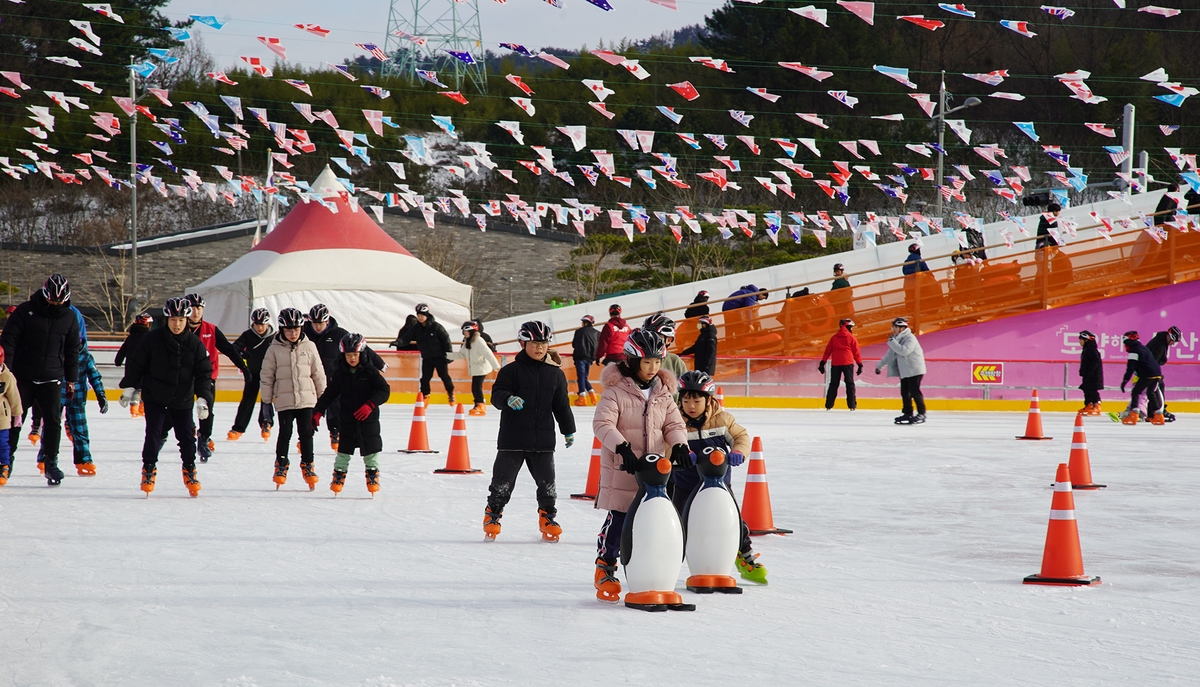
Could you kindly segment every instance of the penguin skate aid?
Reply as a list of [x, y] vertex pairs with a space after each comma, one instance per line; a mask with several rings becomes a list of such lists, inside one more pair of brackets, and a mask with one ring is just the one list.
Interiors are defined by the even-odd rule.
[[672, 590], [683, 560], [682, 529], [676, 510], [666, 494], [673, 467], [690, 467], [686, 428], [673, 396], [678, 380], [661, 366], [666, 347], [663, 338], [655, 332], [636, 329], [629, 334], [623, 349], [625, 360], [607, 364], [600, 374], [604, 390], [597, 404], [593, 420], [593, 433], [601, 441], [601, 470], [599, 491], [594, 507], [608, 511], [599, 536], [594, 583], [599, 601], [614, 603], [621, 601], [622, 586], [616, 575], [618, 559], [624, 567], [630, 594], [625, 597], [627, 607], [653, 611], [694, 609]]

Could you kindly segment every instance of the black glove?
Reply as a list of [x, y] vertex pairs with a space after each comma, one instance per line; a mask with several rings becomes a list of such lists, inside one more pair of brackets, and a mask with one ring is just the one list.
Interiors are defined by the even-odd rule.
[[629, 442], [625, 442], [617, 446], [616, 452], [622, 459], [621, 470], [630, 474], [634, 474], [636, 470], [637, 458], [633, 451]]
[[818, 369], [819, 373], [824, 374], [826, 373], [826, 365], [825, 361], [820, 361], [818, 365]]
[[107, 398], [103, 392], [97, 392], [97, 399], [99, 407], [101, 414], [107, 413], [109, 409], [109, 404]]
[[674, 469], [686, 470], [691, 468], [693, 463], [690, 457], [691, 453], [687, 444], [678, 444], [672, 447], [671, 458], [671, 463]]
[[1123, 382], [1121, 386], [1120, 387], [1120, 391], [1123, 393], [1127, 392], [1126, 391], [1126, 382]]
[[856, 376], [860, 376], [862, 373], [864, 368], [862, 363], [858, 363], [856, 372]]

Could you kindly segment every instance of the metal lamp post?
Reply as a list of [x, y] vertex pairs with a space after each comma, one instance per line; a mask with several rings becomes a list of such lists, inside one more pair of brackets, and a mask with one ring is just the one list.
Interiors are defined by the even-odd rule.
[[[941, 79], [939, 91], [939, 100], [937, 124], [938, 132], [938, 149], [937, 177], [936, 184], [940, 187], [943, 183], [944, 151], [944, 138], [945, 116], [981, 104], [981, 100], [975, 97], [968, 98], [964, 104], [946, 111], [948, 95], [944, 82], [945, 73], [944, 69], [941, 73]], [[943, 197], [939, 189], [936, 199], [936, 214], [939, 220], [943, 220]]]

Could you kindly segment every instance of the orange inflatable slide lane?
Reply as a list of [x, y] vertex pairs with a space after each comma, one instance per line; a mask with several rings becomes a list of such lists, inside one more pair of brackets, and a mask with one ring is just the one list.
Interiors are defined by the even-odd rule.
[[1085, 576], [1075, 513], [1069, 468], [1067, 464], [1058, 464], [1042, 564], [1040, 573], [1024, 577], [1024, 584], [1068, 586], [1083, 586], [1099, 584], [1101, 580], [1098, 576]]
[[1024, 436], [1015, 437], [1020, 440], [1049, 440], [1053, 438], [1044, 436], [1042, 426], [1038, 393], [1035, 388], [1032, 392], [1031, 403]]
[[466, 416], [462, 404], [457, 404], [448, 453], [446, 466], [433, 472], [443, 474], [471, 474], [482, 473], [481, 469], [471, 469], [466, 429]]
[[594, 438], [588, 474], [584, 493], [571, 494], [572, 499], [593, 501], [597, 498], [600, 472], [601, 444], [598, 438]]
[[792, 534], [792, 530], [778, 528], [774, 526], [761, 439], [756, 435], [753, 439], [741, 509], [742, 520], [746, 523], [751, 535], [780, 534]]
[[430, 449], [426, 421], [426, 407], [424, 395], [418, 392], [415, 402], [412, 422], [407, 449], [399, 449], [399, 453], [438, 453]]
[[1069, 469], [1073, 489], [1093, 490], [1106, 487], [1106, 485], [1093, 483], [1090, 466], [1090, 459], [1084, 429], [1083, 413], [1079, 413], [1076, 418], [1069, 459]]

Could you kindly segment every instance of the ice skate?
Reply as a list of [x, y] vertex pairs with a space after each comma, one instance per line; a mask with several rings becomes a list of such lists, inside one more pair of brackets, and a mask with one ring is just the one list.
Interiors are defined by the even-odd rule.
[[484, 517], [483, 526], [486, 541], [494, 541], [500, 532], [501, 528], [500, 519], [502, 516], [502, 512], [493, 512], [490, 508], [486, 508]]
[[191, 497], [196, 498], [201, 490], [201, 486], [196, 474], [196, 468], [193, 464], [192, 466], [184, 466], [182, 469], [183, 481], [188, 490]]
[[1135, 425], [1139, 423], [1140, 416], [1137, 410], [1129, 412], [1123, 419], [1122, 417], [1121, 423], [1127, 425]]
[[52, 460], [44, 463], [45, 476], [47, 481], [48, 486], [57, 486], [61, 484], [64, 474], [58, 467], [56, 462]]
[[1149, 418], [1148, 422], [1154, 425], [1164, 425], [1166, 421], [1164, 416], [1160, 411]]
[[478, 403], [480, 404], [475, 404], [473, 408], [468, 412], [468, 415], [478, 417], [486, 415], [486, 408], [484, 404]]
[[748, 581], [764, 585], [768, 584], [767, 577], [767, 569], [756, 560], [759, 554], [755, 553], [747, 553], [736, 558], [736, 566], [742, 578]]
[[136, 417], [145, 417], [145, 409], [144, 402], [139, 402], [137, 405]]
[[276, 485], [276, 490], [286, 483], [287, 474], [289, 467], [289, 463], [287, 457], [277, 457], [275, 464], [275, 470], [273, 480]]
[[156, 477], [156, 467], [152, 466], [143, 465], [141, 484], [141, 489], [147, 496], [154, 490]]
[[301, 468], [304, 481], [308, 484], [310, 491], [315, 490], [315, 486], [319, 483], [319, 478], [316, 473], [312, 461], [307, 462], [301, 462]]
[[330, 444], [332, 450], [336, 453], [339, 447], [339, 442], [337, 438], [331, 438]]
[[1093, 404], [1088, 403], [1078, 410], [1076, 414], [1085, 415], [1090, 415], [1092, 412]]
[[587, 393], [588, 406], [595, 406], [598, 401], [597, 397], [594, 391], [590, 390]]
[[596, 562], [595, 580], [594, 584], [597, 591], [597, 599], [603, 602], [615, 604], [620, 602], [621, 588], [620, 581], [614, 576], [617, 569], [616, 560], [609, 562], [601, 557], [597, 557]]
[[549, 514], [546, 510], [539, 509], [539, 527], [543, 540], [551, 542], [558, 542], [563, 529], [556, 521], [553, 514]]
[[578, 394], [574, 403], [575, 407], [584, 407], [588, 406], [587, 400], [584, 394]]
[[7, 482], [9, 476], [11, 472], [11, 464], [0, 464], [0, 486], [4, 486]]
[[347, 473], [344, 471], [334, 470], [330, 485], [330, 489], [334, 492], [335, 496], [342, 491]]
[[45, 475], [45, 468], [44, 464], [40, 458], [38, 459], [37, 466], [40, 475]]
[[378, 469], [365, 469], [365, 476], [367, 489], [373, 499], [376, 492], [378, 492], [380, 488], [379, 483], [379, 473]]
[[96, 468], [94, 462], [90, 460], [86, 460], [76, 465], [77, 473], [80, 476], [92, 476], [96, 475]]
[[35, 430], [30, 432], [28, 436], [29, 442], [30, 440], [31, 445], [36, 446], [40, 439], [40, 434]]
[[213, 453], [212, 445], [211, 441], [206, 441], [202, 439], [198, 443], [198, 453], [200, 462], [205, 463], [209, 460]]
[[1175, 415], [1171, 413], [1164, 411], [1162, 414], [1166, 423], [1170, 423], [1175, 421], [1176, 419]]
[[452, 393], [448, 393], [448, 402], [451, 409], [455, 409], [456, 407], [455, 395]]
[[922, 413], [913, 417], [910, 424], [921, 424], [925, 423], [926, 419], [925, 415]]
[[271, 427], [266, 427], [261, 429], [261, 436], [264, 441], [269, 441], [271, 434]]
[[238, 431], [230, 430], [227, 435], [227, 441], [235, 441], [239, 440], [243, 433]]
[[904, 424], [912, 424], [914, 417], [908, 414], [903, 415], [899, 416], [894, 419], [895, 424], [899, 425]]

